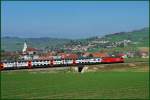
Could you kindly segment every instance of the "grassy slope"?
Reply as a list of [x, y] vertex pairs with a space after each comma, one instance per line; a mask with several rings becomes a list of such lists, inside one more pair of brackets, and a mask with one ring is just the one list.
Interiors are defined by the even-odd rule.
[[148, 82], [149, 78], [147, 72], [105, 72], [97, 73], [99, 72], [93, 73], [86, 73], [82, 74], [76, 73], [43, 73], [37, 72], [39, 73], [19, 72], [12, 72], [6, 73], [8, 72], [2, 72], [1, 87], [2, 98], [103, 98], [101, 99], [108, 98], [148, 98], [149, 91], [148, 88]]
[[140, 43], [136, 45], [139, 46], [144, 46], [148, 47], [149, 43], [148, 45], [149, 41], [149, 28], [145, 28], [140, 30], [124, 33], [113, 34], [107, 35], [106, 35], [105, 39], [112, 41], [120, 41], [126, 39], [128, 39], [134, 42], [138, 42]]
[[124, 58], [125, 62], [129, 63], [130, 62], [149, 62], [149, 58], [125, 58], [125, 60]]
[[64, 44], [70, 41], [69, 39], [63, 39], [47, 38], [25, 38], [9, 37], [5, 37], [1, 38], [1, 43], [2, 49], [10, 51], [22, 50], [25, 39], [27, 41], [27, 45], [33, 47], [41, 49], [44, 49], [46, 47], [53, 47], [51, 46], [56, 47], [60, 47], [64, 46], [61, 44]]
[[[109, 49], [105, 49], [107, 50], [114, 51], [114, 50], [117, 51], [130, 51], [137, 50], [138, 47], [148, 47], [149, 45], [149, 28], [145, 28], [140, 30], [129, 32], [120, 33], [114, 34], [109, 34], [103, 37], [104, 40], [108, 40], [113, 42], [125, 40], [125, 39], [127, 40], [131, 40], [133, 42], [137, 42], [137, 44], [133, 44], [127, 45], [129, 46], [124, 48], [120, 47], [117, 47]], [[88, 51], [90, 52], [94, 52], [99, 51], [103, 48], [96, 48], [94, 49]], [[96, 39], [95, 38], [91, 38], [88, 40], [92, 41]]]

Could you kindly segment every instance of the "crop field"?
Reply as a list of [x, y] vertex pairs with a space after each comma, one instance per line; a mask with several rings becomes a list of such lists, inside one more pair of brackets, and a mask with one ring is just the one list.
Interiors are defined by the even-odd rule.
[[67, 73], [61, 72], [57, 73], [41, 72], [37, 72], [21, 71], [19, 72], [13, 71], [11, 72], [1, 72], [1, 98], [4, 99], [10, 98], [13, 99], [20, 99], [24, 98], [29, 99], [60, 99], [64, 98], [66, 99], [70, 98], [71, 99], [76, 98], [76, 99], [80, 98], [97, 99], [97, 98], [102, 99], [123, 99], [127, 98], [132, 99], [148, 99], [149, 97], [149, 72], [97, 72], [75, 73]]

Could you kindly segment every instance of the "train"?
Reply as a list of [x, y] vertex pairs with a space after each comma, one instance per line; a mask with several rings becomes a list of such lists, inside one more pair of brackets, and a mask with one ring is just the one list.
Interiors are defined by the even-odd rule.
[[106, 63], [104, 64], [113, 63], [124, 63], [124, 59], [121, 57], [103, 57], [101, 58], [87, 58], [71, 59], [58, 59], [42, 60], [36, 60], [20, 61], [13, 61], [1, 62], [1, 66], [0, 68], [1, 70], [14, 69], [27, 69], [38, 68], [53, 67], [57, 67], [66, 66], [64, 67], [71, 66], [83, 65], [98, 64], [102, 64]]

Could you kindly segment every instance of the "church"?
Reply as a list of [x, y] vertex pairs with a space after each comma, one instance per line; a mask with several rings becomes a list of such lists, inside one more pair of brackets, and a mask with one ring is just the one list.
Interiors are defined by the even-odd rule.
[[24, 45], [22, 50], [22, 54], [21, 59], [25, 60], [29, 60], [38, 59], [38, 54], [37, 56], [38, 50], [38, 49], [30, 47], [27, 46], [27, 42], [25, 40]]

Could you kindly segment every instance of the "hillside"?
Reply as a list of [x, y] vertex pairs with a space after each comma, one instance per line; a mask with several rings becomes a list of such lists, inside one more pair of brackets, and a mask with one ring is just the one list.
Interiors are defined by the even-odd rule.
[[110, 50], [115, 50], [124, 51], [125, 49], [130, 51], [137, 50], [137, 48], [142, 47], [149, 47], [149, 28], [145, 28], [137, 30], [136, 30], [129, 32], [122, 32], [110, 34], [106, 35], [102, 37], [93, 37], [86, 39], [75, 40], [70, 42], [65, 46], [70, 47], [77, 49], [78, 52], [78, 49], [82, 47], [83, 48], [90, 52], [92, 52], [109, 49]]
[[[66, 47], [67, 48], [74, 48], [78, 46], [82, 47], [86, 46], [89, 49], [106, 48], [108, 46], [113, 46], [116, 48], [117, 47], [123, 47], [121, 46], [124, 40], [127, 40], [132, 41], [126, 46], [131, 47], [149, 47], [149, 28], [142, 28], [144, 29], [135, 30], [131, 32], [124, 32], [109, 34], [102, 37], [93, 37], [85, 39], [79, 39], [75, 40], [51, 38], [45, 37], [47, 38], [27, 38], [9, 37], [2, 37], [1, 40], [1, 46], [3, 50], [10, 51], [21, 50], [23, 48], [23, 44], [26, 39], [28, 45], [36, 48], [43, 49], [62, 48]], [[91, 47], [88, 47], [89, 45], [95, 45]], [[114, 46], [114, 43], [115, 44], [119, 44], [119, 46], [118, 45]], [[100, 43], [102, 42], [107, 42], [105, 43]]]
[[142, 28], [144, 29], [137, 30], [130, 32], [123, 32], [111, 34], [104, 36], [104, 39], [107, 40], [114, 42], [114, 41], [129, 40], [133, 41], [134, 42], [138, 42], [138, 46], [148, 46], [149, 44], [148, 45], [149, 41], [149, 28]]
[[22, 50], [24, 41], [27, 41], [28, 46], [34, 47], [36, 48], [43, 49], [48, 48], [46, 49], [50, 48], [48, 49], [55, 47], [60, 47], [58, 48], [62, 47], [62, 45], [70, 41], [69, 39], [64, 39], [48, 38], [26, 38], [10, 37], [3, 37], [1, 40], [1, 45], [3, 50], [10, 51]]

